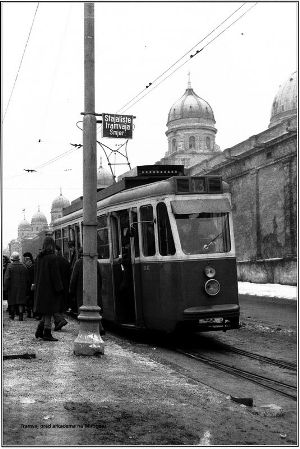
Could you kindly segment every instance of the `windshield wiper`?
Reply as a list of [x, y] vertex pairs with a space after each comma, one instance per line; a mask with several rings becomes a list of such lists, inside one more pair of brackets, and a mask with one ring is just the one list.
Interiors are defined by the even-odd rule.
[[207, 250], [205, 249], [208, 249], [211, 244], [219, 237], [223, 234], [223, 231], [221, 231], [217, 236], [212, 239], [209, 243], [204, 245], [203, 248], [203, 249]]

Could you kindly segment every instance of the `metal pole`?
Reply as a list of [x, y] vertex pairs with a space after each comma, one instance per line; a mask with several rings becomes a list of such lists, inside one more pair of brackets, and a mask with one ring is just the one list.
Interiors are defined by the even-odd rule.
[[74, 354], [79, 355], [95, 355], [104, 353], [104, 344], [99, 333], [99, 323], [101, 318], [99, 314], [100, 309], [97, 304], [97, 209], [97, 176], [96, 153], [96, 128], [95, 103], [94, 36], [94, 3], [84, 3], [84, 100], [85, 112], [83, 122], [83, 306], [80, 307], [80, 313], [78, 317], [80, 324], [79, 334], [74, 343]]

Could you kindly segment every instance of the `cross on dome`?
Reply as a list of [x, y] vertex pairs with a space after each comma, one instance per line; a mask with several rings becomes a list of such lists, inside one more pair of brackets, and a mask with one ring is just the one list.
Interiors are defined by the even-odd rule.
[[193, 88], [191, 86], [190, 71], [188, 73], [188, 89], [189, 89]]

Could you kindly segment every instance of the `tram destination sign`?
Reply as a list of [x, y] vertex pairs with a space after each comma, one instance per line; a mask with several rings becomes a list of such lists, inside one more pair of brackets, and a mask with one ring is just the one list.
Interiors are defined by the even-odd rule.
[[125, 138], [127, 139], [132, 138], [133, 122], [133, 116], [129, 115], [119, 115], [115, 114], [103, 113], [102, 116], [102, 137], [115, 138]]

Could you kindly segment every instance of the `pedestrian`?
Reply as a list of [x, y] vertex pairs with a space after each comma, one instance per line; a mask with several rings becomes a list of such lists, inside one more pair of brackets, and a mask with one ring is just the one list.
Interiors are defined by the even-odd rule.
[[66, 258], [62, 254], [61, 249], [57, 244], [55, 252], [58, 259], [59, 264], [59, 268], [62, 280], [64, 292], [60, 310], [59, 312], [54, 314], [54, 322], [55, 326], [54, 330], [57, 331], [61, 330], [63, 326], [67, 325], [68, 323], [63, 314], [65, 313], [69, 306], [69, 286], [71, 273], [71, 269], [70, 264]]
[[28, 271], [29, 279], [27, 295], [27, 305], [26, 303], [27, 317], [31, 318], [33, 313], [34, 295], [34, 260], [31, 252], [25, 252], [23, 255], [23, 260], [26, 267]]
[[[3, 272], [2, 278], [3, 296], [3, 300], [6, 300], [7, 302], [7, 291], [4, 291], [4, 278], [7, 267], [10, 262], [9, 257], [5, 255], [3, 255], [3, 264], [2, 268]], [[8, 305], [7, 312], [11, 313], [10, 312], [10, 308]]]
[[53, 315], [60, 312], [64, 296], [64, 289], [62, 277], [60, 271], [58, 258], [55, 253], [55, 243], [52, 237], [45, 237], [42, 250], [37, 257], [36, 261], [35, 282], [34, 311], [43, 316], [39, 323], [35, 334], [36, 338], [42, 338], [46, 341], [59, 341], [51, 335], [51, 323]]
[[8, 264], [6, 270], [4, 278], [4, 291], [7, 292], [7, 299], [9, 307], [10, 318], [13, 320], [17, 311], [19, 315], [19, 321], [23, 321], [23, 315], [27, 300], [27, 294], [29, 282], [29, 277], [27, 268], [20, 262], [20, 257], [18, 252], [13, 252], [11, 256], [11, 262], [13, 263]]
[[[79, 247], [78, 254], [78, 259], [75, 263], [71, 276], [70, 285], [70, 296], [75, 299], [77, 314], [81, 313], [80, 312], [80, 308], [83, 304], [83, 249]], [[100, 308], [100, 313], [102, 309], [102, 296], [101, 292], [102, 288], [102, 282], [101, 271], [99, 262], [97, 262], [97, 304]], [[103, 326], [100, 319], [99, 326], [100, 335], [104, 335], [105, 333]]]

